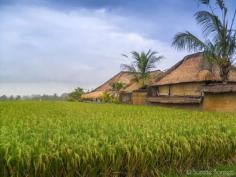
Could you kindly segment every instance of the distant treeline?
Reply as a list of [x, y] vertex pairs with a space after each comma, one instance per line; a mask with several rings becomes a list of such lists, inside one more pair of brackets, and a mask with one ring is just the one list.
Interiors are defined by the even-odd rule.
[[47, 100], [56, 100], [61, 101], [59, 100], [74, 101], [81, 101], [81, 96], [86, 92], [81, 88], [79, 87], [75, 89], [72, 92], [68, 93], [64, 93], [60, 95], [57, 95], [56, 93], [52, 95], [45, 94], [41, 95], [40, 94], [28, 96], [19, 96], [21, 95], [13, 96], [14, 95], [8, 96], [4, 95], [0, 96], [0, 101], [20, 100], [40, 100], [38, 101]]
[[0, 101], [16, 100], [67, 100], [69, 94], [65, 93], [60, 95], [55, 94], [51, 95], [43, 94], [45, 95], [39, 95], [23, 96], [18, 95], [16, 96], [8, 96], [4, 95], [0, 96]]

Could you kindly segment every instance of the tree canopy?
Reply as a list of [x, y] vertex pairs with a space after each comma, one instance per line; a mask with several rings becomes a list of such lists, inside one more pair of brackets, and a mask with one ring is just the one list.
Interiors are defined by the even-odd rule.
[[190, 32], [189, 31], [181, 32], [175, 35], [172, 45], [176, 47], [177, 49], [182, 50], [184, 49], [190, 51], [199, 52], [203, 52], [204, 58], [211, 62], [216, 63], [220, 68], [220, 75], [224, 83], [227, 83], [228, 81], [230, 69], [234, 64], [236, 58], [235, 53], [236, 55], [236, 34], [235, 25], [236, 9], [234, 12], [232, 18], [230, 18], [229, 12], [224, 0], [199, 0], [200, 3], [206, 6], [208, 10], [202, 10], [195, 13], [195, 18], [197, 22], [202, 28], [202, 33], [203, 35], [202, 40]]
[[[158, 52], [152, 51], [150, 48], [147, 52], [143, 51], [139, 53], [135, 51], [131, 52], [132, 58], [134, 61], [130, 64], [122, 64], [121, 67], [123, 70], [131, 72], [135, 76], [134, 81], [137, 82], [141, 82], [141, 87], [145, 87], [147, 83], [150, 73], [156, 66], [156, 63], [162, 59], [163, 59], [163, 56], [158, 55]], [[124, 55], [127, 57], [129, 56]]]

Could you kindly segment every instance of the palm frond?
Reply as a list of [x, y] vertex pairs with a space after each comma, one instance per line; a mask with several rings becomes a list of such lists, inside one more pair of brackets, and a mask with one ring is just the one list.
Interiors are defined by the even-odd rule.
[[216, 0], [216, 2], [217, 6], [221, 9], [226, 9], [225, 3], [224, 0]]
[[231, 37], [228, 38], [227, 48], [226, 52], [227, 52], [229, 56], [231, 56], [235, 55], [236, 51], [236, 32], [235, 35]]
[[208, 47], [204, 50], [203, 55], [204, 59], [211, 63], [216, 63], [219, 55], [219, 51], [218, 51], [216, 46], [210, 41], [208, 41], [210, 40], [206, 41], [206, 43]]
[[162, 59], [164, 57], [160, 56], [157, 56], [158, 53], [149, 49], [147, 52], [143, 51], [140, 53], [139, 53], [135, 51], [131, 52], [132, 56], [132, 57], [134, 60], [131, 65], [124, 64], [122, 65], [121, 66], [122, 69], [128, 71], [132, 72], [134, 77], [132, 81], [137, 82], [143, 81], [142, 82], [142, 86], [144, 86], [148, 78], [149, 78], [150, 72], [155, 66], [156, 62]]
[[233, 66], [235, 66], [236, 62], [235, 63], [236, 59], [236, 58], [233, 58], [231, 61]]
[[123, 57], [128, 58], [128, 55], [124, 54], [121, 54]]
[[210, 0], [199, 0], [200, 3], [208, 5], [210, 2]]
[[[212, 7], [212, 1], [208, 0], [198, 0], [203, 4], [208, 5], [209, 11], [204, 10], [196, 13], [195, 17], [198, 23], [202, 26], [202, 30], [204, 37], [204, 42], [200, 40], [200, 39], [189, 32], [179, 33], [175, 36], [172, 45], [179, 49], [186, 49], [189, 51], [197, 51], [195, 52], [203, 51], [204, 58], [211, 62], [215, 63], [219, 66], [222, 80], [225, 83], [227, 83], [228, 77], [229, 69], [234, 63], [236, 52], [236, 32], [234, 28], [234, 24], [236, 17], [236, 9], [233, 14], [232, 21], [229, 22], [228, 14], [228, 10], [225, 3], [225, 0], [214, 0], [216, 9]], [[219, 11], [222, 14], [219, 17]]]
[[195, 14], [195, 17], [199, 25], [200, 24], [202, 26], [202, 30], [204, 35], [207, 36], [211, 33], [216, 32], [216, 33], [220, 33], [222, 28], [224, 27], [222, 26], [221, 22], [217, 16], [207, 11], [200, 11]]
[[140, 74], [136, 73], [132, 75], [134, 76], [134, 78], [130, 80], [133, 82], [139, 83], [141, 79], [141, 78]]
[[164, 57], [163, 56], [159, 56], [157, 57], [154, 55], [153, 55], [149, 58], [147, 66], [147, 70], [150, 71], [156, 67], [156, 63], [163, 59]]
[[150, 58], [155, 57], [156, 54], [159, 54], [155, 51], [151, 51], [150, 48], [148, 52], [146, 55], [147, 58]]
[[233, 28], [235, 21], [236, 15], [236, 11], [235, 9], [234, 13], [231, 23], [229, 31], [229, 35], [231, 35], [234, 31], [235, 33], [236, 35], [236, 30], [234, 29]]
[[142, 52], [147, 56], [145, 57], [148, 57], [154, 54], [154, 56], [156, 52], [151, 50], [150, 48], [146, 54], [144, 53], [146, 52]]
[[113, 82], [115, 83], [110, 83], [111, 90], [114, 91], [119, 91], [126, 86], [125, 85], [125, 84], [121, 82]]
[[126, 64], [122, 64], [121, 67], [122, 70], [135, 73], [137, 72], [135, 66], [131, 64], [131, 65]]
[[187, 31], [183, 33], [178, 33], [174, 38], [172, 45], [173, 46], [177, 48], [178, 50], [187, 49], [188, 51], [192, 51], [196, 52], [196, 51], [198, 52], [203, 50], [208, 47], [202, 42], [202, 41], [192, 34], [189, 32]]
[[130, 53], [132, 54], [132, 57], [136, 60], [134, 61], [139, 61], [140, 57], [139, 53], [135, 51], [134, 51]]

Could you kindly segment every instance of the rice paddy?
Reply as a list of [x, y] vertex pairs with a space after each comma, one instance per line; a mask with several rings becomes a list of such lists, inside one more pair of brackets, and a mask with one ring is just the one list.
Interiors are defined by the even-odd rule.
[[12, 176], [23, 177], [27, 176], [42, 177], [95, 177], [99, 176], [104, 177], [135, 177], [141, 176], [146, 177], [163, 176], [168, 173], [183, 174], [190, 170], [201, 170], [210, 169], [220, 165], [234, 165], [236, 158], [236, 114], [208, 113], [185, 110], [172, 109], [153, 107], [120, 105], [59, 102], [0, 102], [0, 176]]

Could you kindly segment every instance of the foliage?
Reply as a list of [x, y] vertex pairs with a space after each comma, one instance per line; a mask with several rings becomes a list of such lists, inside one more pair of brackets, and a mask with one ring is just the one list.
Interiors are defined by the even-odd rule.
[[121, 89], [123, 89], [125, 86], [125, 84], [121, 82], [115, 82], [111, 84], [111, 91], [113, 92], [112, 96], [114, 97], [115, 102], [119, 102], [119, 98]]
[[115, 95], [108, 92], [104, 92], [102, 96], [102, 102], [105, 103], [119, 103], [119, 98], [115, 96]]
[[0, 98], [0, 101], [4, 101], [9, 99], [8, 98], [6, 95], [2, 95]]
[[102, 96], [102, 102], [107, 103], [111, 103], [113, 99], [112, 95], [107, 92], [104, 92]]
[[[236, 49], [236, 29], [232, 28], [235, 27], [234, 25], [236, 13], [235, 9], [232, 19], [229, 18], [228, 11], [224, 0], [214, 0], [216, 8], [213, 5], [213, 0], [199, 0], [202, 4], [207, 6], [209, 10], [198, 11], [195, 15], [196, 20], [198, 24], [202, 26], [202, 31], [204, 40], [202, 40], [188, 31], [181, 33], [177, 33], [173, 41], [173, 46], [176, 46], [177, 49], [186, 49], [189, 51], [198, 51], [196, 52], [202, 51], [204, 54], [204, 58], [211, 62], [218, 64], [220, 68], [220, 75], [224, 83], [227, 83], [229, 75], [230, 69], [234, 63], [235, 59]], [[219, 16], [216, 14], [222, 14]]]
[[230, 163], [236, 156], [236, 120], [234, 114], [209, 113], [152, 107], [122, 105], [106, 104], [98, 104], [63, 102], [21, 102], [0, 102], [0, 159], [1, 165], [0, 172], [0, 176], [8, 177], [12, 176], [23, 177], [27, 176], [42, 177], [50, 177], [54, 176], [59, 177], [118, 177], [125, 176], [132, 177], [143, 176], [154, 177], [170, 171], [181, 173], [189, 169], [205, 169], [220, 164]]
[[70, 101], [81, 101], [81, 97], [84, 93], [84, 90], [81, 88], [79, 87], [77, 88], [72, 92], [69, 94], [68, 93], [67, 100]]
[[[134, 60], [130, 65], [124, 64], [120, 65], [122, 69], [133, 73], [135, 77], [134, 81], [137, 82], [141, 82], [142, 85], [140, 86], [145, 87], [149, 78], [150, 73], [155, 67], [156, 63], [162, 59], [164, 57], [162, 56], [158, 56], [157, 57], [158, 53], [149, 49], [148, 52], [144, 52], [139, 53], [135, 51], [131, 52], [132, 56], [132, 57]], [[125, 54], [124, 56], [126, 56]]]
[[124, 89], [125, 84], [121, 82], [115, 82], [111, 84], [111, 90], [114, 91], [119, 92], [123, 87]]

